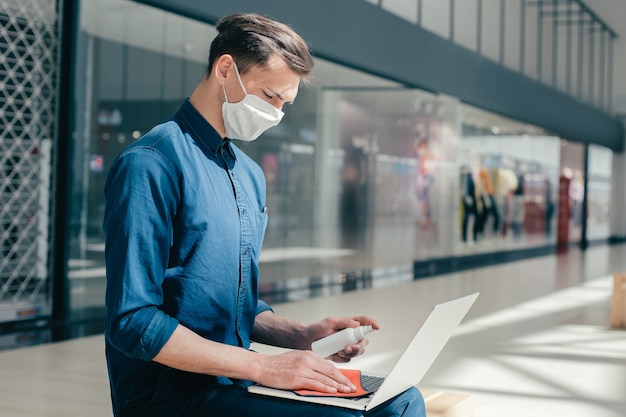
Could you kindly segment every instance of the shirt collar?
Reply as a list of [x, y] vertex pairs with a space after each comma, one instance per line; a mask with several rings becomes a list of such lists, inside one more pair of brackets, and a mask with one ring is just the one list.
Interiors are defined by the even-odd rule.
[[214, 155], [219, 154], [219, 149], [222, 145], [226, 146], [230, 153], [234, 157], [229, 139], [222, 139], [221, 137], [213, 127], [198, 111], [191, 103], [187, 98], [182, 104], [173, 118], [179, 125], [184, 133], [190, 134], [200, 146], [204, 147]]

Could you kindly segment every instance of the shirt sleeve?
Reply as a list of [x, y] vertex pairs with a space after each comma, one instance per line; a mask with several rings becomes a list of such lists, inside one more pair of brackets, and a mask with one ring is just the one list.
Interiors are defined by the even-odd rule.
[[273, 312], [273, 310], [268, 304], [261, 300], [258, 300], [256, 311], [256, 315], [268, 310]]
[[159, 307], [163, 302], [162, 284], [168, 263], [170, 247], [173, 239], [173, 223], [179, 195], [177, 176], [172, 164], [155, 149], [137, 147], [122, 154], [114, 163], [109, 172], [105, 189], [106, 205], [103, 225], [106, 237], [106, 247], [105, 251], [107, 283], [106, 294], [106, 329], [105, 334], [108, 343], [128, 356], [150, 361], [168, 341], [178, 324], [177, 320], [163, 312]]

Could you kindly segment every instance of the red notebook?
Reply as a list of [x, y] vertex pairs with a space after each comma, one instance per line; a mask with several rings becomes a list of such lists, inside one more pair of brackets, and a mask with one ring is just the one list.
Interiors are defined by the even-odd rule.
[[302, 396], [316, 396], [339, 397], [360, 397], [368, 395], [372, 392], [367, 390], [362, 387], [361, 382], [361, 371], [352, 369], [343, 369], [339, 368], [340, 372], [346, 376], [357, 388], [356, 392], [346, 393], [342, 392], [330, 393], [312, 390], [301, 389], [299, 390], [294, 390], [295, 393]]

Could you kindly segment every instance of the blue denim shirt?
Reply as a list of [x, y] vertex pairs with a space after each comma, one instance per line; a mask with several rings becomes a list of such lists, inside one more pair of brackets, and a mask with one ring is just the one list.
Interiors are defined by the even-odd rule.
[[231, 383], [225, 378], [195, 375], [173, 370], [151, 360], [165, 344], [179, 323], [208, 339], [249, 349], [255, 316], [270, 307], [258, 299], [259, 257], [267, 220], [265, 205], [265, 180], [261, 168], [228, 139], [223, 140], [187, 99], [181, 106], [173, 120], [157, 126], [121, 153], [109, 170], [105, 188], [106, 202], [104, 229], [106, 236], [106, 352], [114, 411], [117, 416], [128, 402], [164, 401], [168, 396], [175, 397], [189, 385]]

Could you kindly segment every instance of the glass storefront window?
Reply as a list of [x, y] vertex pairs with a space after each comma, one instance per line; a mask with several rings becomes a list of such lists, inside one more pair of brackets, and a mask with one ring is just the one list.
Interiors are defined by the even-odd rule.
[[74, 113], [72, 199], [69, 238], [69, 256], [70, 308], [72, 319], [81, 320], [103, 317], [105, 279], [102, 222], [104, 206], [104, 185], [108, 168], [116, 156], [128, 145], [139, 138], [151, 127], [168, 119], [192, 90], [203, 75], [208, 47], [215, 32], [213, 27], [125, 0], [81, 0], [78, 47], [76, 59], [75, 102]]
[[454, 166], [457, 135], [457, 103], [418, 90], [402, 89], [326, 89], [319, 124], [324, 139], [318, 154], [319, 163], [316, 211], [319, 219], [317, 231], [319, 245], [330, 247], [340, 247], [354, 252], [354, 268], [368, 268], [451, 254], [452, 245], [448, 219], [454, 218], [455, 205], [448, 190], [456, 188], [457, 184], [450, 173]]
[[462, 145], [458, 165], [461, 178], [460, 193], [460, 253], [468, 253], [550, 245], [556, 242], [555, 223], [558, 204], [558, 174], [560, 159], [560, 139], [548, 134], [535, 126], [527, 125], [465, 105], [463, 111]]
[[[105, 282], [104, 259], [104, 238], [101, 228], [104, 204], [103, 188], [108, 167], [119, 153], [153, 126], [170, 118], [185, 98], [189, 96], [204, 73], [209, 45], [216, 32], [212, 26], [126, 0], [81, 0], [79, 47], [76, 59], [75, 106], [72, 201], [69, 251], [70, 309], [74, 320], [102, 317]], [[237, 144], [260, 164], [267, 178], [270, 217], [262, 259], [263, 275], [266, 282], [348, 268], [323, 261], [334, 260], [348, 253], [338, 248], [324, 249], [316, 245], [314, 229], [315, 216], [314, 208], [317, 150], [321, 141], [318, 132], [318, 109], [320, 92], [327, 87], [377, 86], [390, 87], [398, 84], [318, 60], [310, 86], [303, 86], [294, 105], [289, 108], [281, 124], [265, 133], [262, 139], [250, 144]]]
[[[413, 261], [555, 243], [554, 229], [559, 163], [559, 141], [542, 130], [462, 104], [452, 97], [431, 94], [318, 59], [310, 84], [303, 85], [293, 106], [288, 106], [283, 122], [252, 143], [236, 143], [262, 167], [266, 177], [269, 221], [261, 260], [261, 285], [265, 288], [304, 287], [299, 296], [311, 296], [329, 280], [341, 284], [340, 291], [351, 287], [351, 278], [363, 272], [412, 278]], [[102, 224], [106, 172], [116, 155], [155, 125], [169, 119], [203, 76], [209, 45], [216, 31], [210, 26], [127, 0], [82, 0], [76, 83], [72, 199], [69, 271], [72, 319], [86, 319], [103, 316], [105, 278]], [[465, 204], [469, 178], [474, 182], [474, 211]]]
[[588, 206], [587, 225], [587, 240], [608, 239], [610, 235], [610, 221], [609, 210], [611, 199], [611, 192], [610, 187], [612, 167], [612, 159], [613, 155], [611, 150], [597, 145], [590, 145], [588, 156], [588, 172], [587, 195]]

